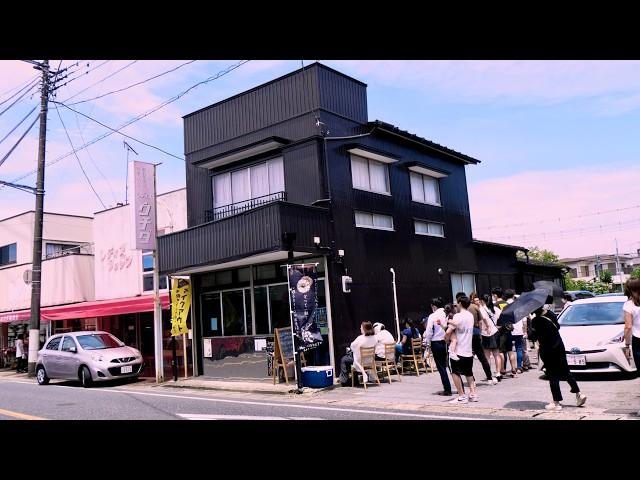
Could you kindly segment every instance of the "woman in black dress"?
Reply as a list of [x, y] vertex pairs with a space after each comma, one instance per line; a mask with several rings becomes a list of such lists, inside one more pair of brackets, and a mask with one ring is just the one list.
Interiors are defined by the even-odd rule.
[[535, 316], [531, 322], [528, 334], [530, 341], [539, 341], [539, 355], [544, 364], [546, 374], [548, 378], [553, 399], [553, 402], [545, 406], [546, 410], [559, 411], [563, 408], [560, 403], [563, 399], [560, 388], [560, 381], [567, 381], [571, 388], [571, 392], [576, 394], [576, 403], [578, 407], [585, 404], [587, 397], [581, 393], [578, 385], [569, 368], [566, 357], [565, 347], [559, 333], [560, 326], [554, 314], [550, 316], [545, 313], [542, 307], [533, 312]]

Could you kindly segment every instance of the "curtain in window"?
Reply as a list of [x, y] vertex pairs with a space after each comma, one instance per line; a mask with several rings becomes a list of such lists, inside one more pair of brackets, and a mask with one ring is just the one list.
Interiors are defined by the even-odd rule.
[[384, 215], [378, 215], [374, 214], [373, 217], [373, 222], [375, 227], [387, 228], [392, 229], [393, 227], [393, 222], [392, 217]]
[[453, 273], [451, 273], [451, 278], [452, 296], [454, 303], [455, 301], [455, 297], [458, 292], [460, 292], [464, 291], [463, 287], [462, 276], [461, 274]]
[[250, 167], [251, 198], [255, 198], [265, 196], [269, 194], [269, 174], [266, 162]]
[[410, 174], [410, 180], [412, 200], [414, 201], [423, 202], [425, 201], [424, 196], [424, 186], [422, 176], [416, 173], [412, 172]]
[[269, 184], [269, 193], [274, 193], [281, 192], [285, 191], [284, 172], [283, 159], [284, 158], [280, 157], [268, 161], [267, 164], [268, 168]]
[[428, 225], [428, 233], [432, 235], [440, 236], [444, 236], [444, 229], [442, 224], [430, 223]]
[[388, 177], [387, 170], [387, 165], [383, 163], [369, 160], [369, 166], [370, 182], [371, 190], [377, 192], [389, 193]]
[[372, 214], [363, 212], [355, 212], [355, 218], [357, 227], [358, 226], [374, 226], [373, 221]]
[[[232, 199], [234, 204], [249, 200], [250, 196], [250, 190], [249, 173], [248, 169], [242, 169], [231, 173]], [[234, 206], [237, 208], [245, 204], [243, 204]]]
[[47, 243], [49, 244], [46, 244], [46, 257], [48, 257], [60, 254], [62, 252], [63, 246], [60, 244]]
[[470, 296], [472, 292], [474, 292], [476, 287], [475, 284], [475, 275], [473, 274], [463, 274], [461, 275], [462, 279], [462, 287], [463, 285], [462, 291], [464, 291], [468, 297], [469, 296]]
[[351, 156], [352, 178], [353, 187], [368, 190], [370, 190], [369, 174], [368, 165], [368, 160], [364, 158], [353, 155]]
[[213, 177], [213, 184], [214, 192], [213, 190], [214, 200], [214, 208], [221, 207], [233, 203], [232, 199], [231, 190], [231, 177], [229, 173], [218, 175]]
[[418, 221], [414, 221], [415, 228], [415, 232], [418, 233], [425, 234], [429, 233], [427, 223]]
[[427, 176], [423, 176], [424, 182], [424, 186], [425, 202], [433, 204], [440, 204], [440, 197], [438, 185], [438, 180], [432, 177]]

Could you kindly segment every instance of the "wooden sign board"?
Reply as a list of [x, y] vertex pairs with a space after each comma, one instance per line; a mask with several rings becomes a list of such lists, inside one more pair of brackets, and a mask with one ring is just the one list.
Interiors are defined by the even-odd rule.
[[273, 370], [274, 384], [275, 382], [275, 378], [278, 374], [279, 366], [283, 367], [286, 382], [288, 385], [288, 379], [287, 366], [291, 365], [294, 361], [294, 356], [292, 334], [292, 328], [288, 326], [288, 328], [274, 329], [274, 361]]

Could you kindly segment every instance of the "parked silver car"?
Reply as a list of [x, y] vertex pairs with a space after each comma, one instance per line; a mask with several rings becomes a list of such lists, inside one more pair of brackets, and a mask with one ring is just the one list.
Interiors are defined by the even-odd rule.
[[139, 376], [143, 367], [143, 359], [141, 354], [137, 349], [127, 346], [114, 336], [109, 333], [100, 331], [80, 331], [54, 335], [50, 337], [44, 346], [38, 353], [36, 368], [36, 376], [38, 384], [45, 385], [52, 379], [80, 380], [84, 387], [88, 387], [95, 381], [102, 381]]

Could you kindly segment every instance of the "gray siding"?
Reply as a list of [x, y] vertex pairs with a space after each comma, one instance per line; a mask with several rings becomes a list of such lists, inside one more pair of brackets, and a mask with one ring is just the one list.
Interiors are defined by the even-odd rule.
[[[323, 109], [333, 112], [357, 122], [367, 122], [366, 85], [320, 64], [314, 64], [305, 68], [191, 114], [184, 118], [185, 136], [185, 154], [189, 154], [266, 128], [305, 114]], [[252, 143], [246, 138], [242, 138], [243, 142]], [[309, 135], [300, 135], [298, 139]]]
[[197, 167], [192, 165], [188, 161], [186, 164], [187, 203], [187, 219], [189, 228], [204, 222], [204, 211], [212, 208], [212, 189], [211, 180], [207, 169]]
[[209, 264], [215, 264], [265, 252], [282, 250], [282, 232], [297, 232], [297, 239], [295, 243], [296, 250], [313, 251], [313, 236], [327, 237], [327, 209], [312, 207], [308, 207], [281, 202], [276, 202], [235, 216], [225, 218], [221, 220], [204, 224], [171, 234], [159, 237], [159, 268], [163, 274], [172, 273], [185, 268]]
[[321, 185], [322, 172], [320, 170], [322, 163], [320, 160], [320, 145], [315, 141], [284, 151], [285, 186], [287, 193], [287, 199], [289, 202], [307, 205], [323, 197]]

